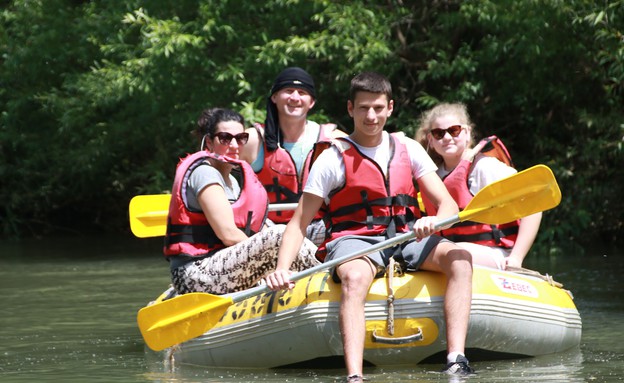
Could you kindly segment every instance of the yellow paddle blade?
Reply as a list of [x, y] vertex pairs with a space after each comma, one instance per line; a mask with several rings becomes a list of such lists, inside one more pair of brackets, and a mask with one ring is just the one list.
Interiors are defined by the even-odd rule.
[[216, 325], [233, 302], [231, 297], [213, 295], [205, 293], [189, 293], [142, 308], [138, 313], [137, 320], [140, 331], [147, 345], [153, 350], [158, 351], [201, 335]]
[[[149, 237], [162, 236], [166, 234], [168, 212], [171, 196], [170, 194], [155, 194], [153, 195], [139, 195], [132, 198], [130, 202], [129, 211], [130, 226], [133, 234], [138, 237], [143, 238]], [[269, 211], [280, 211], [293, 210], [297, 207], [297, 203], [283, 203], [279, 204], [271, 204], [267, 207]]]
[[479, 192], [459, 215], [461, 221], [469, 220], [489, 224], [501, 224], [510, 222], [535, 213], [551, 209], [557, 206], [561, 200], [561, 192], [551, 169], [544, 165], [537, 165], [506, 178], [490, 184]]
[[161, 236], [165, 234], [169, 206], [171, 194], [158, 194], [156, 195], [142, 195], [136, 196], [131, 199], [129, 207], [130, 225], [132, 233], [136, 236], [141, 238], [150, 237]]

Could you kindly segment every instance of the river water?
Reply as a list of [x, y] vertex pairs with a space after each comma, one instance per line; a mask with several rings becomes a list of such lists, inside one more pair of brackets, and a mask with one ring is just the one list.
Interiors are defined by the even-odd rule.
[[[269, 370], [211, 369], [179, 365], [172, 371], [156, 353], [146, 353], [136, 322], [136, 311], [168, 287], [169, 279], [167, 264], [160, 255], [161, 239], [99, 238], [65, 238], [0, 242], [0, 382], [257, 382], [337, 382], [344, 374], [343, 369], [273, 369]], [[583, 334], [580, 347], [566, 352], [542, 357], [473, 363], [479, 375], [464, 379], [455, 380], [437, 372], [441, 365], [417, 365], [399, 368], [370, 368], [365, 371], [371, 382], [608, 382], [624, 381], [624, 300], [621, 293], [621, 277], [624, 272], [624, 255], [622, 251], [589, 250], [586, 255], [569, 255], [553, 257], [530, 255], [523, 266], [551, 275], [573, 293], [583, 321]]]

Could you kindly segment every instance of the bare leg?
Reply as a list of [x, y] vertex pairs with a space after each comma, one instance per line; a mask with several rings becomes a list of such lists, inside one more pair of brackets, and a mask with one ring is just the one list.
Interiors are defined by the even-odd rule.
[[341, 280], [341, 284], [342, 294], [340, 308], [340, 325], [346, 366], [348, 375], [358, 374], [362, 376], [363, 366], [363, 355], [365, 339], [365, 317], [364, 308], [367, 294], [375, 274], [375, 269], [369, 260], [365, 258], [359, 258], [345, 263], [337, 267], [336, 271]]
[[467, 250], [471, 253], [473, 265], [480, 265], [501, 270], [505, 269], [505, 258], [509, 253], [511, 251], [506, 251], [501, 248], [494, 248], [473, 243], [465, 242], [458, 242], [458, 246]]
[[442, 242], [435, 247], [422, 265], [420, 269], [443, 272], [447, 277], [447, 285], [444, 303], [444, 310], [446, 322], [447, 348], [448, 353], [455, 352], [464, 353], [467, 332], [470, 312], [472, 293], [472, 262], [470, 253], [451, 242]]

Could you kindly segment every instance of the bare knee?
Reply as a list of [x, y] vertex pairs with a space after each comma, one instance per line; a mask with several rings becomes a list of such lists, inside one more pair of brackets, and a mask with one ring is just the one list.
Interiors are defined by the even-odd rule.
[[350, 262], [340, 266], [337, 269], [338, 276], [340, 277], [343, 294], [362, 296], [360, 295], [366, 295], [374, 276], [371, 265], [360, 261], [354, 265]]
[[472, 256], [470, 252], [457, 246], [455, 246], [447, 252], [447, 256], [449, 263], [449, 272], [455, 275], [472, 276], [473, 267], [472, 266]]
[[434, 250], [433, 257], [430, 257], [433, 264], [437, 265], [438, 270], [448, 275], [463, 275], [472, 276], [472, 256], [470, 252], [450, 242], [439, 243]]

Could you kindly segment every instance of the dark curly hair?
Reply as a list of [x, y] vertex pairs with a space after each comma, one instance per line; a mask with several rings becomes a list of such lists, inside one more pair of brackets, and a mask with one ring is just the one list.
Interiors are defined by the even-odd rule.
[[[203, 143], [205, 136], [214, 137], [217, 125], [222, 122], [233, 121], [238, 122], [245, 127], [245, 121], [243, 116], [239, 113], [229, 109], [216, 107], [214, 108], [208, 108], [203, 110], [197, 121], [196, 135], [201, 142]], [[203, 144], [200, 150], [204, 149]]]

